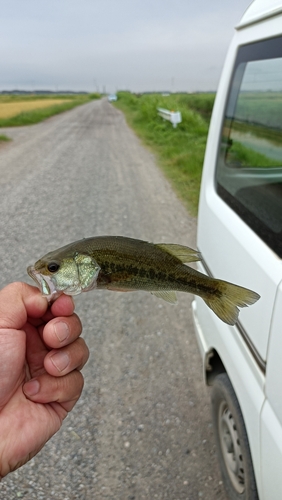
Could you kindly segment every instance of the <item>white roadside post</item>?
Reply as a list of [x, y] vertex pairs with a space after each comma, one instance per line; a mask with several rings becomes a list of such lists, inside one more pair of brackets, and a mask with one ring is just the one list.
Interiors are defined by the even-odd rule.
[[176, 128], [178, 123], [181, 123], [182, 119], [181, 112], [177, 111], [177, 112], [167, 110], [163, 108], [157, 108], [158, 113], [162, 118], [167, 120], [171, 122], [174, 128]]

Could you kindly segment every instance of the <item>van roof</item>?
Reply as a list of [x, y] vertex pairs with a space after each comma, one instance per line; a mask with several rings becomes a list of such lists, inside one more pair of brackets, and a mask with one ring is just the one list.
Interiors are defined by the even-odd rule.
[[282, 12], [282, 0], [254, 0], [251, 4], [247, 9], [241, 20], [237, 26], [236, 25], [236, 29], [240, 29], [244, 27], [258, 22], [266, 18], [272, 17]]

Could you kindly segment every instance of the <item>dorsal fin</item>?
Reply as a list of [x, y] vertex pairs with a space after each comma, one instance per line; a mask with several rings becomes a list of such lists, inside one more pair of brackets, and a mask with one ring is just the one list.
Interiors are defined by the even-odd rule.
[[164, 251], [174, 256], [179, 259], [182, 263], [194, 262], [197, 261], [202, 260], [202, 258], [200, 252], [185, 246], [177, 244], [166, 244], [162, 243], [160, 244], [156, 244], [156, 246], [160, 248]]

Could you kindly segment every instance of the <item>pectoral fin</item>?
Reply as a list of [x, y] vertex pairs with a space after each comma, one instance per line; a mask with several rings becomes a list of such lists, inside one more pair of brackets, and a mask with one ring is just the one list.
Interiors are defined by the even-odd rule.
[[197, 261], [202, 260], [201, 254], [197, 251], [188, 247], [176, 244], [164, 244], [160, 243], [162, 244], [156, 244], [157, 247], [179, 259], [182, 263], [194, 262]]
[[177, 302], [177, 297], [175, 291], [171, 291], [161, 290], [163, 291], [158, 291], [150, 292], [157, 297], [162, 299], [172, 304], [176, 304]]

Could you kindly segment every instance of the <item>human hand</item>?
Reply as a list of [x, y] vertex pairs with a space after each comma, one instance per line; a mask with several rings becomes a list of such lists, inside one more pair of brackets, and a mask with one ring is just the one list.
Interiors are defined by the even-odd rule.
[[88, 359], [89, 354], [88, 349], [83, 339], [79, 337], [82, 329], [78, 316], [73, 313], [74, 305], [71, 297], [62, 294], [49, 309], [46, 298], [42, 297], [38, 289], [24, 283], [12, 283], [0, 291], [0, 478], [19, 467], [31, 459], [60, 428], [63, 420], [79, 399], [83, 386], [83, 377], [80, 371]]

